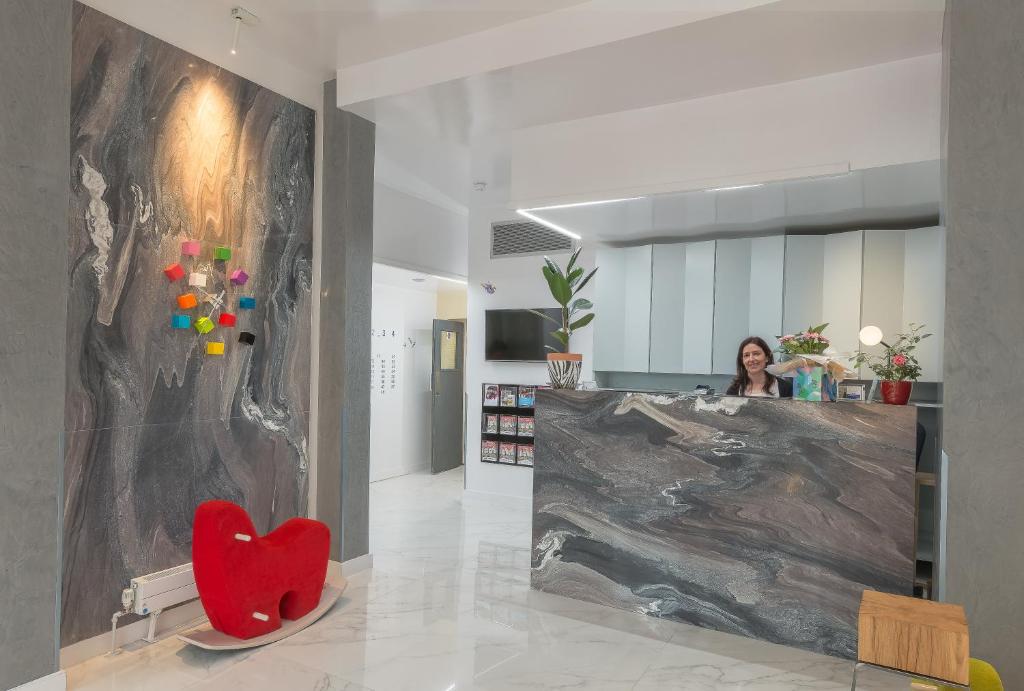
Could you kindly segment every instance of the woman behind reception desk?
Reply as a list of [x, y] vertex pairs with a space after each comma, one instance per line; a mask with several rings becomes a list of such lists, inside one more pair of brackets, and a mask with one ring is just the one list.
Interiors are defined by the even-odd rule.
[[774, 362], [773, 354], [765, 341], [758, 336], [751, 336], [741, 341], [737, 354], [736, 364], [737, 372], [734, 379], [726, 391], [726, 395], [736, 396], [759, 397], [792, 398], [792, 384], [789, 380], [779, 378], [767, 372], [765, 368]]

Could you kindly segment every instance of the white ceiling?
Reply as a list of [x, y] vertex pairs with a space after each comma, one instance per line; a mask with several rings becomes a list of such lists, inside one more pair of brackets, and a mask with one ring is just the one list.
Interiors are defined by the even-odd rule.
[[413, 271], [385, 264], [374, 262], [372, 266], [372, 283], [432, 293], [443, 292], [466, 292], [466, 285], [448, 280], [418, 271]]
[[868, 66], [940, 52], [944, 0], [783, 0], [769, 4], [553, 57], [467, 77], [348, 107], [384, 127], [403, 129], [416, 127], [434, 136], [465, 143], [481, 135], [713, 95]]
[[259, 26], [246, 28], [245, 38], [249, 43], [285, 56], [296, 66], [316, 74], [325, 80], [330, 79], [337, 68], [367, 62], [573, 5], [582, 0], [214, 0], [222, 9], [226, 27], [230, 30], [230, 8], [242, 6], [260, 18]]

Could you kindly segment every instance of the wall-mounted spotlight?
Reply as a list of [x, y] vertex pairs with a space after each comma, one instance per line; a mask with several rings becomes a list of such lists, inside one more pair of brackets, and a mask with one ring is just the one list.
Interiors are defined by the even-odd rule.
[[234, 24], [233, 37], [230, 53], [233, 55], [237, 54], [240, 29], [243, 24], [247, 26], [256, 26], [260, 21], [258, 17], [244, 8], [240, 7], [235, 7], [231, 9], [231, 16]]

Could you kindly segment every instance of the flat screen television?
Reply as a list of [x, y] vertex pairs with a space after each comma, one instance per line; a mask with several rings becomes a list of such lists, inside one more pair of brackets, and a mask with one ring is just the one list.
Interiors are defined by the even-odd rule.
[[[557, 351], [561, 351], [565, 348], [549, 333], [557, 329], [556, 325], [525, 309], [486, 310], [485, 331], [485, 359], [491, 361], [544, 361], [549, 351], [545, 346], [549, 346]], [[537, 308], [537, 311], [548, 314], [560, 322], [562, 311], [558, 308]]]

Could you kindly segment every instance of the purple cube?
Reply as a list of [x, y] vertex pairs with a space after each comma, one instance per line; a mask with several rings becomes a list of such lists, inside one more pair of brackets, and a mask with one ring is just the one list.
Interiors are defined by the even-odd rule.
[[240, 269], [236, 269], [231, 273], [230, 278], [231, 283], [238, 286], [244, 285], [248, 280], [249, 276], [244, 270]]

